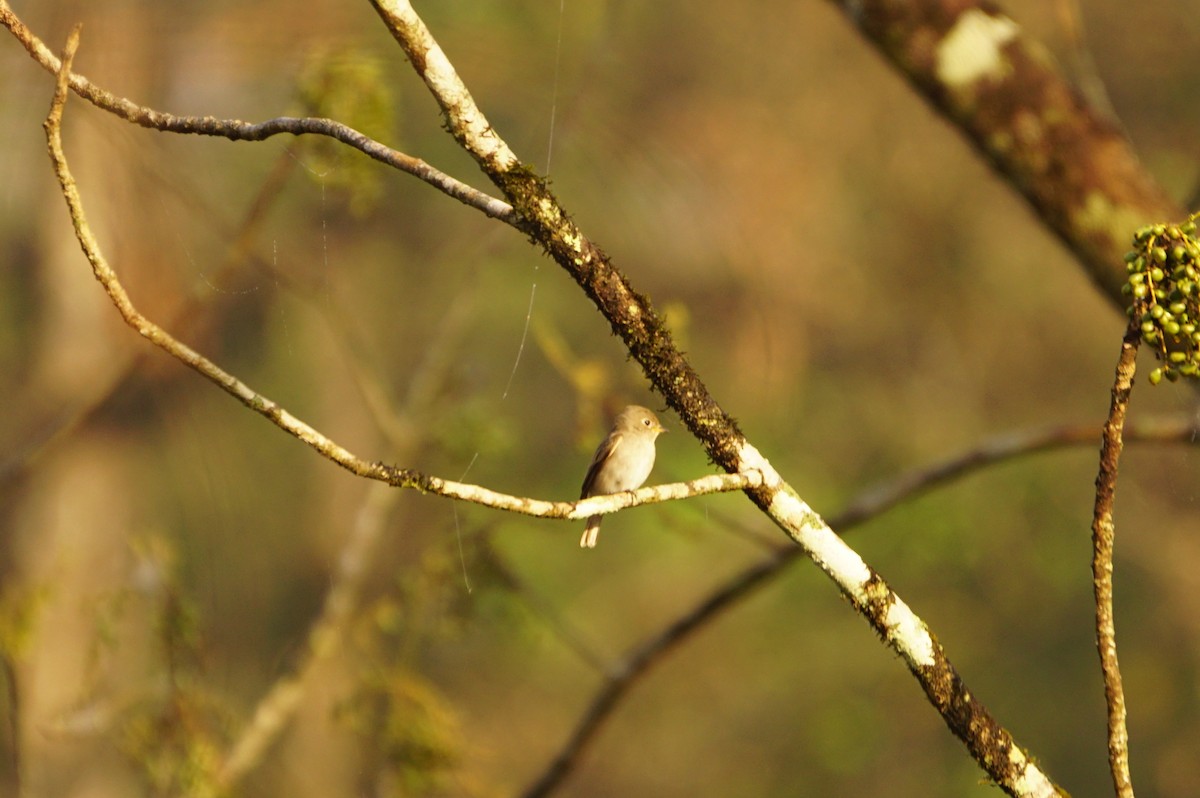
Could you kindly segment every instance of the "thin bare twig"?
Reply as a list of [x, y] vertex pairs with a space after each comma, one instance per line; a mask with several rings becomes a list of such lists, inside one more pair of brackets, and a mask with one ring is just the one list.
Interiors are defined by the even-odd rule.
[[[70, 74], [69, 88], [98, 107], [139, 126], [166, 132], [222, 137], [234, 141], [260, 141], [284, 133], [295, 135], [313, 134], [333, 138], [380, 162], [421, 179], [451, 197], [491, 217], [511, 225], [515, 222], [511, 206], [444, 173], [422, 160], [391, 148], [342, 123], [326, 118], [279, 117], [258, 123], [212, 117], [178, 116], [142, 106], [100, 88], [81, 75]], [[60, 72], [61, 62], [9, 7], [7, 0], [0, 0], [0, 24], [9, 29], [35, 61], [52, 74]]]
[[1092, 529], [1093, 555], [1092, 563], [1097, 643], [1104, 683], [1107, 708], [1108, 758], [1117, 798], [1133, 798], [1134, 794], [1130, 774], [1125, 700], [1117, 653], [1113, 604], [1113, 556], [1115, 532], [1113, 510], [1119, 459], [1123, 446], [1122, 433], [1136, 369], [1136, 356], [1141, 341], [1140, 314], [1135, 312], [1124, 337], [1116, 370], [1108, 419], [1104, 425]]

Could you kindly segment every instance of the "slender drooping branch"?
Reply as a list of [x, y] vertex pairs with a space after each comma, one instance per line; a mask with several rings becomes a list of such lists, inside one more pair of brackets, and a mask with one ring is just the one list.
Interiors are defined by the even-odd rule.
[[763, 474], [763, 485], [747, 490], [747, 495], [825, 572], [893, 650], [899, 653], [951, 730], [963, 740], [978, 763], [1002, 788], [1014, 795], [1050, 796], [1062, 793], [965, 686], [939, 643], [924, 623], [876, 573], [797, 494], [740, 431], [732, 418], [723, 410], [673, 342], [671, 334], [650, 303], [573, 222], [542, 179], [520, 162], [488, 121], [424, 23], [406, 0], [371, 0], [380, 15], [439, 104], [449, 131], [509, 200], [518, 216], [517, 226], [572, 276], [609, 322], [646, 375], [717, 464], [732, 474], [755, 469]]

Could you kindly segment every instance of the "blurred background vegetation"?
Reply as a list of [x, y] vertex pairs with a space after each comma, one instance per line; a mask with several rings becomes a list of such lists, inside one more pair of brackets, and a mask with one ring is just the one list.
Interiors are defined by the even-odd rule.
[[[596, 552], [580, 552], [577, 528], [376, 488], [317, 457], [124, 328], [76, 246], [45, 152], [42, 126], [53, 80], [9, 36], [0, 40], [0, 643], [8, 677], [0, 742], [20, 755], [20, 781], [30, 795], [205, 794], [265, 692], [300, 667], [303, 697], [296, 715], [234, 787], [235, 795], [512, 795], [536, 779], [566, 738], [611, 665], [781, 537], [737, 494], [627, 511], [609, 520]], [[970, 447], [996, 433], [1104, 417], [1123, 321], [1071, 258], [947, 124], [935, 116], [829, 3], [673, 4], [475, 0], [417, 6], [492, 122], [555, 190], [581, 226], [665, 313], [680, 343], [719, 401], [811, 505], [830, 516], [871, 484]], [[92, 224], [139, 307], [194, 347], [364, 458], [388, 461], [511, 493], [572, 500], [610, 415], [626, 401], [662, 408], [577, 286], [518, 235], [407, 177], [322, 141], [276, 138], [259, 145], [180, 137], [135, 128], [72, 98], [66, 114], [66, 144]], [[802, 562], [707, 627], [635, 687], [564, 787], [565, 795], [995, 795], [903, 668], [823, 577]], [[1089, 557], [1095, 446], [1038, 455], [986, 469], [903, 506], [852, 532], [851, 542], [932, 627], [978, 698], [1075, 795], [1106, 794], [1104, 706], [1093, 641]], [[55, 50], [73, 23], [84, 22], [76, 69], [110, 91], [179, 114], [260, 120], [283, 114], [328, 113], [473, 184], [489, 188], [442, 130], [432, 101], [366, 2], [14, 2], [15, 10]], [[1134, 782], [1145, 797], [1193, 795], [1200, 756], [1200, 557], [1195, 453], [1186, 448], [1131, 446], [1117, 497], [1117, 626], [1129, 702]], [[1182, 201], [1198, 182], [1200, 18], [1188, 0], [1011, 2], [1005, 7], [1074, 77], [1099, 80], [1148, 167]], [[314, 661], [306, 638], [356, 536], [378, 535], [334, 647]], [[656, 482], [692, 478], [712, 471], [700, 448], [665, 415], [676, 433], [660, 440]], [[1192, 411], [1193, 392], [1138, 382], [1131, 416]], [[12, 753], [0, 759], [0, 785], [18, 783]], [[1069, 24], [1087, 23], [1081, 51]]]

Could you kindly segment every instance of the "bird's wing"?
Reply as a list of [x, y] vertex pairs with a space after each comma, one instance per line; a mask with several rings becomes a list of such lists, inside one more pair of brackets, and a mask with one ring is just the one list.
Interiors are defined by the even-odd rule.
[[581, 498], [587, 498], [591, 495], [600, 470], [617, 449], [623, 439], [622, 434], [612, 434], [606, 438], [598, 448], [586, 474], [581, 490]]

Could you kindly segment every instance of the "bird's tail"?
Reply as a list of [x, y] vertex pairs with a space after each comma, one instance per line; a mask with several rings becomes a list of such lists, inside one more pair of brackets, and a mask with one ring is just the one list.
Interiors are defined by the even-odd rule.
[[585, 529], [580, 540], [580, 546], [583, 548], [594, 548], [597, 544], [599, 529], [602, 517], [599, 514], [588, 518]]

